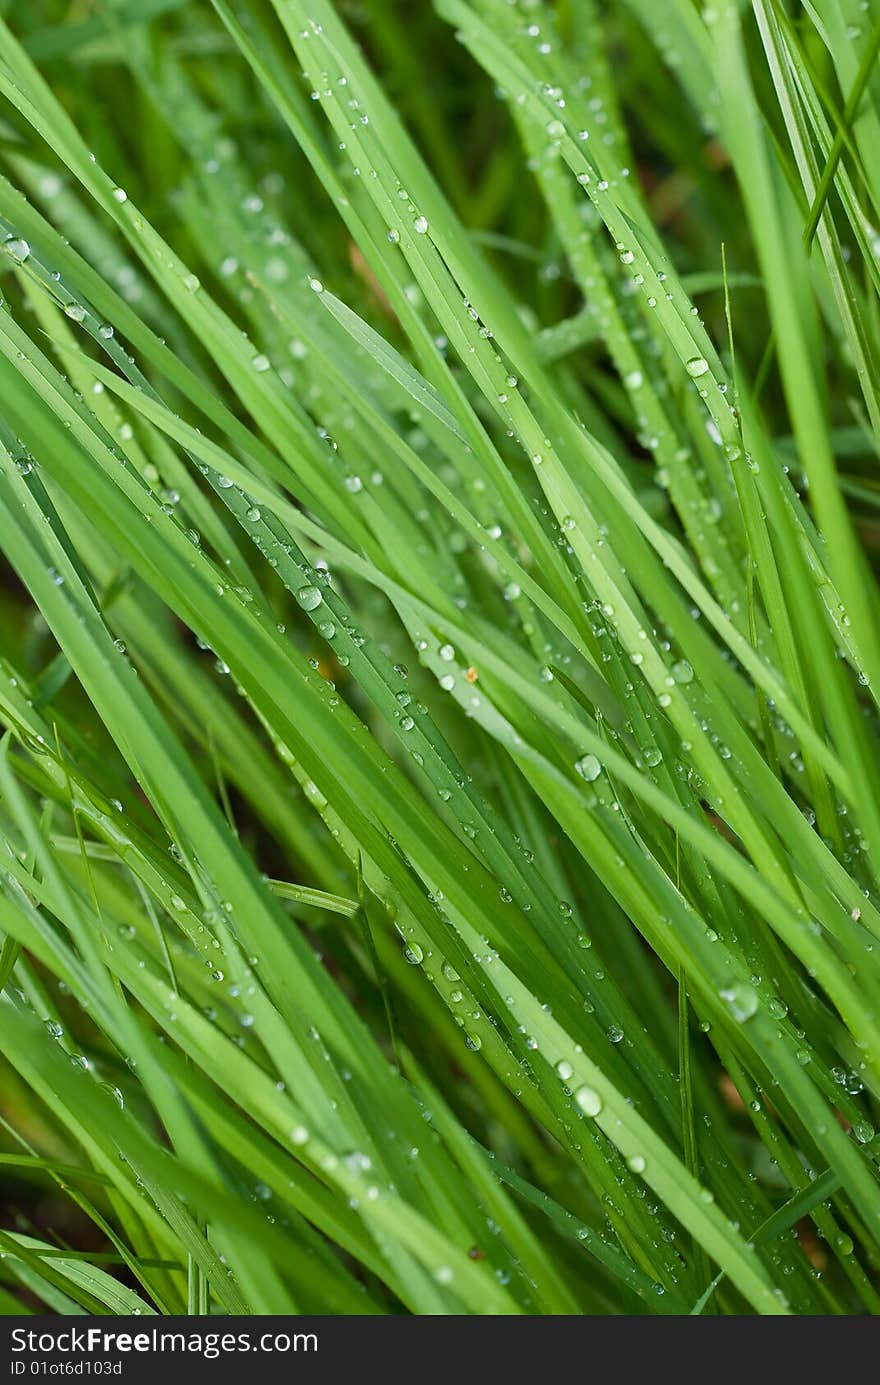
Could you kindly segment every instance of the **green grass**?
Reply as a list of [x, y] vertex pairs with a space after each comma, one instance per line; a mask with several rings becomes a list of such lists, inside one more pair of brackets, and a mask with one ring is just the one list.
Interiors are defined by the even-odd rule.
[[0, 826], [5, 844], [0, 892], [0, 1161], [4, 1183], [0, 1310], [107, 1313], [542, 1314], [873, 1314], [880, 1309], [880, 822], [877, 460], [880, 453], [880, 7], [851, 0], [609, 1], [196, 0], [0, 3], [0, 552]]

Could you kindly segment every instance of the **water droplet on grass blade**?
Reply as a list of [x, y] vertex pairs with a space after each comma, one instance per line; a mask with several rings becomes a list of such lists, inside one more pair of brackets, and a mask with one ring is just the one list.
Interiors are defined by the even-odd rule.
[[692, 667], [688, 661], [684, 660], [680, 660], [672, 665], [672, 674], [676, 683], [683, 684], [688, 684], [693, 680], [694, 672]]
[[575, 1101], [582, 1112], [589, 1117], [595, 1118], [600, 1114], [603, 1108], [602, 1098], [595, 1090], [587, 1086], [583, 1086], [575, 1093]]
[[739, 983], [720, 991], [720, 997], [725, 1003], [733, 1018], [739, 1023], [743, 1023], [752, 1017], [757, 1011], [759, 1004], [759, 999], [755, 990], [747, 984]]
[[3, 246], [4, 252], [16, 263], [23, 263], [28, 257], [30, 253], [30, 247], [27, 241], [19, 237], [13, 237], [5, 242]]
[[595, 781], [601, 773], [602, 768], [601, 764], [595, 755], [591, 754], [587, 754], [579, 759], [575, 764], [575, 768], [578, 774], [585, 780], [589, 782]]
[[297, 591], [296, 598], [300, 606], [307, 611], [311, 611], [317, 608], [321, 603], [323, 599], [322, 595], [319, 589], [312, 585], [307, 585]]

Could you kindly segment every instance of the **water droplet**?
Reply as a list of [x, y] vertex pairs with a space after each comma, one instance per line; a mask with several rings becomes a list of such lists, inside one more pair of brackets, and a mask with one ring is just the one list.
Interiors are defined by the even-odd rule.
[[589, 1117], [597, 1117], [603, 1109], [603, 1103], [600, 1095], [593, 1089], [587, 1086], [583, 1086], [575, 1093], [575, 1101], [582, 1112]]
[[693, 680], [694, 674], [693, 668], [687, 660], [680, 660], [672, 665], [672, 674], [676, 683], [683, 684], [689, 683]]
[[301, 607], [307, 611], [311, 611], [317, 608], [321, 603], [323, 599], [322, 595], [319, 589], [312, 585], [307, 585], [297, 591], [296, 598]]
[[602, 767], [600, 762], [594, 754], [587, 754], [579, 759], [575, 764], [575, 768], [578, 774], [586, 781], [591, 782], [597, 779], [601, 773]]
[[421, 215], [416, 218], [414, 225], [414, 230], [419, 234], [423, 234], [427, 233], [429, 226], [426, 216]]
[[757, 1011], [759, 1004], [759, 999], [755, 990], [747, 984], [738, 983], [720, 991], [720, 997], [725, 1003], [734, 1019], [739, 1023], [743, 1023], [752, 1017]]
[[706, 359], [702, 357], [690, 358], [686, 363], [686, 368], [690, 376], [694, 378], [698, 378], [709, 372], [709, 365]]
[[4, 243], [3, 248], [6, 254], [16, 263], [23, 263], [28, 257], [30, 253], [30, 247], [27, 241], [19, 237], [13, 237]]

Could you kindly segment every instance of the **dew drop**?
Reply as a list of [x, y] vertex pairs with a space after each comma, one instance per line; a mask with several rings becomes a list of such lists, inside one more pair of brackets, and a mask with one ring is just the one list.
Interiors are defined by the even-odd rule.
[[589, 782], [595, 781], [601, 773], [602, 768], [601, 764], [595, 755], [591, 754], [587, 754], [579, 759], [575, 764], [575, 768], [578, 774], [585, 780]]
[[5, 242], [3, 246], [4, 252], [16, 263], [23, 263], [28, 257], [30, 253], [30, 247], [27, 241], [19, 237], [13, 237]]
[[738, 983], [720, 991], [720, 997], [726, 1004], [733, 1018], [739, 1023], [743, 1023], [752, 1017], [758, 1009], [759, 1000], [756, 992], [750, 985]]
[[575, 1101], [582, 1112], [589, 1117], [597, 1117], [603, 1109], [603, 1103], [599, 1093], [587, 1086], [583, 1086], [575, 1093]]
[[680, 660], [672, 665], [672, 674], [676, 683], [683, 684], [688, 684], [693, 680], [694, 672], [692, 667], [688, 661], [684, 660]]
[[307, 611], [311, 611], [317, 608], [321, 603], [323, 599], [320, 590], [316, 587], [312, 585], [307, 585], [297, 591], [296, 598], [300, 606]]

